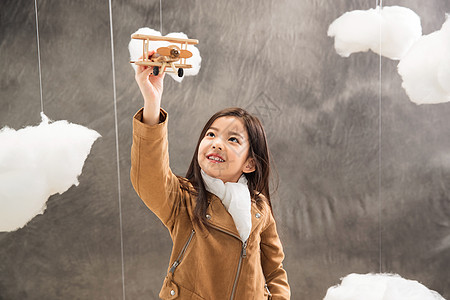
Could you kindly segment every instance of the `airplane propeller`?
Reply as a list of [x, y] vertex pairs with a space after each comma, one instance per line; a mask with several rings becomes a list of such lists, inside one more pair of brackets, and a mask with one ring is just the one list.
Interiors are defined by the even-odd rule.
[[160, 55], [165, 56], [170, 56], [174, 58], [189, 58], [193, 56], [193, 55], [190, 51], [186, 50], [181, 50], [178, 46], [172, 45], [171, 45], [167, 47], [161, 47], [157, 49], [157, 53]]

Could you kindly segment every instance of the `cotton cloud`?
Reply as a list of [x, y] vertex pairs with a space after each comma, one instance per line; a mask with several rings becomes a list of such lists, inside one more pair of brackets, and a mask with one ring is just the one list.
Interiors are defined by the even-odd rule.
[[53, 194], [66, 192], [72, 185], [79, 185], [77, 178], [81, 173], [85, 161], [95, 140], [101, 136], [97, 132], [82, 126], [64, 121], [58, 121], [51, 123], [45, 115], [41, 113], [42, 121], [38, 126], [30, 126], [16, 131], [7, 127], [0, 129], [0, 231], [13, 231], [23, 227], [33, 218], [45, 211], [47, 199]]
[[328, 290], [324, 300], [404, 300], [446, 300], [436, 292], [428, 289], [423, 285], [416, 281], [404, 279], [398, 275], [392, 274], [368, 274], [364, 275], [360, 274], [351, 274], [343, 278], [341, 284], [330, 288]]
[[430, 34], [422, 36], [411, 48], [407, 54], [403, 57], [398, 65], [398, 71], [403, 80], [402, 85], [410, 99], [417, 104], [429, 104], [446, 102], [450, 102], [450, 19], [447, 15], [447, 19], [441, 29]]
[[[352, 53], [369, 51], [369, 49], [376, 53], [395, 60], [402, 58], [413, 44], [422, 34], [420, 18], [415, 12], [407, 8], [398, 6], [383, 7], [380, 13], [380, 8], [365, 10], [358, 10], [347, 12], [333, 22], [329, 27], [328, 32], [328, 36], [335, 38], [335, 48], [338, 54], [344, 57], [348, 57]], [[380, 28], [381, 30], [381, 48], [380, 45]]]
[[[201, 58], [199, 50], [193, 45], [188, 45], [187, 48], [193, 55], [192, 57], [187, 59], [187, 63], [192, 65], [192, 68], [184, 69], [184, 77], [178, 77], [177, 74], [171, 73], [166, 73], [178, 82], [181, 82], [185, 76], [192, 76], [197, 75], [200, 69], [201, 62]], [[129, 44], [130, 60], [135, 61], [142, 57], [143, 49], [143, 41], [136, 39], [131, 39]], [[174, 43], [167, 42], [163, 41], [150, 41], [149, 46], [149, 50], [156, 50], [161, 47], [166, 47]], [[148, 28], [141, 28], [133, 34], [141, 34], [157, 36], [161, 36], [161, 32]], [[188, 36], [185, 34], [180, 32], [178, 33], [171, 33], [166, 35], [166, 37], [181, 38], [188, 39]], [[136, 71], [136, 64], [131, 64]]]

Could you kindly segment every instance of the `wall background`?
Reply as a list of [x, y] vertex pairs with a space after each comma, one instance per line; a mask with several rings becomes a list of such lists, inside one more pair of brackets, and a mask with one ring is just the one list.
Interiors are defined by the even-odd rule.
[[[379, 57], [372, 53], [353, 54], [345, 60], [335, 53], [332, 39], [326, 35], [329, 24], [346, 11], [374, 8], [376, 1], [225, 1], [163, 0], [163, 34], [179, 30], [198, 40], [203, 61], [199, 76], [188, 77], [180, 84], [166, 77], [163, 106], [171, 116], [169, 135], [172, 170], [184, 176], [202, 126], [213, 113], [225, 107], [241, 106], [258, 115], [264, 123], [279, 177], [279, 188], [272, 201], [286, 255], [285, 264], [294, 299], [323, 299], [327, 289], [348, 273], [392, 272], [416, 280], [450, 298], [450, 123], [450, 104], [418, 106], [410, 101], [402, 88], [395, 61], [382, 58], [381, 95], [379, 77]], [[39, 24], [44, 104], [44, 112], [53, 120], [64, 119], [97, 130], [103, 137], [95, 142], [79, 179], [80, 185], [49, 199], [46, 211], [20, 230], [0, 234], [0, 299], [122, 299], [121, 255], [108, 1], [66, 0], [57, 1], [39, 0]], [[143, 103], [129, 63], [127, 46], [132, 33], [141, 27], [159, 28], [159, 0], [114, 0], [113, 16], [118, 108], [126, 298], [131, 299], [156, 299], [168, 264], [171, 242], [166, 229], [138, 198], [129, 180], [132, 116]], [[17, 129], [40, 122], [40, 106], [34, 1], [6, 0], [0, 2], [0, 125]], [[400, 5], [413, 9], [422, 19], [423, 35], [440, 29], [450, 5], [446, 0], [383, 1], [383, 6]]]

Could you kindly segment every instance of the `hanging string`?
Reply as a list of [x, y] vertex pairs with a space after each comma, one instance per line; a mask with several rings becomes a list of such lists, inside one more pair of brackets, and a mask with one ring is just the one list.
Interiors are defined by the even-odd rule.
[[160, 0], [160, 31], [161, 35], [163, 35], [162, 28], [162, 0]]
[[382, 141], [382, 58], [381, 54], [382, 46], [382, 15], [381, 17], [382, 9], [382, 0], [377, 0], [378, 4], [377, 4], [380, 16], [379, 29], [379, 100], [378, 98], [379, 106], [379, 138], [378, 142], [379, 146], [378, 161], [378, 212], [379, 234], [379, 272], [382, 273], [382, 237], [383, 239], [382, 230], [383, 229], [382, 222], [382, 212], [381, 177], [382, 147], [381, 145]]
[[375, 3], [376, 1], [376, 6], [377, 10], [379, 6], [380, 10], [381, 9], [383, 5], [382, 2], [384, 1], [380, 0], [376, 0]]
[[115, 128], [116, 150], [117, 176], [118, 192], [119, 215], [120, 231], [121, 255], [122, 277], [122, 285], [123, 299], [125, 300], [125, 286], [124, 263], [124, 255], [123, 236], [122, 213], [121, 187], [120, 174], [119, 136], [118, 131], [117, 103], [116, 90], [115, 66], [114, 53], [113, 25], [112, 14], [112, 7], [111, 0], [109, 0], [109, 6], [110, 28], [111, 50], [112, 65], [113, 87], [114, 110], [115, 120]]
[[35, 0], [35, 9], [36, 29], [36, 33], [37, 45], [38, 63], [39, 75], [40, 91], [41, 111], [43, 114], [44, 112], [43, 96], [42, 89], [42, 83], [41, 66], [40, 53], [39, 34], [38, 15], [38, 11], [37, 0]]

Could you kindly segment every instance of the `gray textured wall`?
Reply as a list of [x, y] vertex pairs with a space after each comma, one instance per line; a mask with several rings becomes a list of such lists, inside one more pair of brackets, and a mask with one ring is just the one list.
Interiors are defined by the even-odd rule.
[[[394, 61], [382, 59], [381, 112], [380, 116], [379, 57], [372, 53], [355, 54], [345, 60], [335, 53], [332, 40], [326, 36], [328, 24], [348, 10], [373, 8], [376, 1], [274, 1], [223, 1], [163, 0], [163, 34], [179, 30], [200, 41], [199, 47], [203, 60], [199, 76], [186, 78], [181, 85], [166, 77], [163, 105], [171, 115], [169, 132], [171, 162], [174, 172], [181, 175], [185, 173], [202, 126], [212, 113], [227, 106], [242, 106], [259, 115], [265, 126], [279, 177], [279, 188], [273, 204], [286, 255], [285, 266], [288, 272], [294, 299], [322, 299], [328, 287], [339, 282], [339, 278], [349, 273], [394, 272], [418, 281], [450, 298], [450, 138], [450, 104], [418, 106], [410, 102], [403, 89]], [[97, 130], [103, 137], [95, 143], [84, 167], [79, 186], [49, 199], [47, 211], [16, 232], [0, 233], [0, 299], [122, 299], [121, 255], [108, 1], [39, 0], [39, 15], [44, 111], [52, 119], [65, 119]], [[129, 179], [132, 116], [143, 103], [129, 63], [127, 46], [132, 32], [146, 26], [159, 30], [159, 0], [114, 1], [113, 10], [119, 129], [126, 299], [156, 299], [166, 270], [171, 246], [169, 235], [157, 218], [144, 206], [132, 189]], [[1, 0], [0, 8], [0, 127], [7, 125], [16, 129], [39, 123], [40, 102], [34, 7], [33, 0]], [[411, 8], [422, 17], [423, 33], [427, 34], [440, 28], [450, 7], [448, 0], [383, 1], [384, 5], [401, 5]]]

